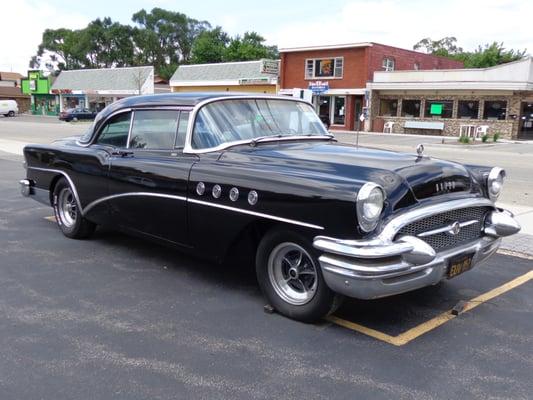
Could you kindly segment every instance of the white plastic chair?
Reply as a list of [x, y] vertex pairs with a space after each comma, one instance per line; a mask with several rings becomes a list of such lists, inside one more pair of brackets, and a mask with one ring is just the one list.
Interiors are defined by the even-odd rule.
[[395, 123], [393, 122], [387, 122], [384, 124], [383, 133], [392, 133], [393, 127]]
[[483, 136], [488, 134], [488, 132], [489, 126], [485, 125], [481, 125], [483, 126], [477, 126], [475, 130], [475, 138], [479, 138]]

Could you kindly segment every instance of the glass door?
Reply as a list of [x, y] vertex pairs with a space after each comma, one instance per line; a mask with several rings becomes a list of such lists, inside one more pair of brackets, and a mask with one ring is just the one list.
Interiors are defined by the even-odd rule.
[[533, 136], [533, 101], [528, 102], [522, 102], [521, 108], [520, 121], [520, 134], [522, 135]]

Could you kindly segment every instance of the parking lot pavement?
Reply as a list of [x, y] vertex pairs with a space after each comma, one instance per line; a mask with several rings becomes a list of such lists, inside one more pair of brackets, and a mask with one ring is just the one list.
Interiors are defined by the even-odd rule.
[[[533, 303], [531, 274], [532, 260], [498, 255], [476, 270], [431, 288], [376, 301], [348, 301], [336, 314], [337, 321], [308, 325], [263, 312], [263, 302], [251, 266], [217, 265], [186, 257], [175, 251], [102, 229], [90, 240], [80, 241], [64, 238], [49, 218], [51, 209], [18, 195], [17, 181], [24, 173], [19, 162], [0, 159], [0, 348], [0, 391], [2, 399], [54, 398], [129, 399], [305, 399], [408, 399], [493, 398], [528, 399], [533, 391], [532, 358]], [[403, 345], [395, 345], [352, 328], [360, 326], [393, 338], [418, 327], [451, 310], [459, 300], [476, 300], [479, 305], [425, 332]], [[488, 300], [481, 296], [520, 278], [521, 284]], [[346, 327], [336, 324], [341, 320], [351, 322]]]

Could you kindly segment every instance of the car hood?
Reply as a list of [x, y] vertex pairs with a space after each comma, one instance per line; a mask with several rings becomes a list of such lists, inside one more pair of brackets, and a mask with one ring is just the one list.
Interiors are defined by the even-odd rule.
[[278, 166], [283, 165], [289, 169], [307, 172], [323, 178], [327, 175], [333, 175], [337, 179], [348, 179], [358, 181], [362, 183], [372, 181], [383, 186], [389, 195], [403, 187], [407, 186], [417, 200], [434, 196], [456, 192], [463, 192], [472, 190], [472, 178], [467, 168], [461, 164], [427, 157], [420, 157], [415, 154], [401, 153], [384, 150], [361, 147], [357, 147], [330, 142], [304, 141], [306, 142], [293, 142], [263, 143], [255, 147], [248, 147], [240, 146], [229, 151], [220, 158], [232, 158], [236, 160], [243, 157], [252, 163], [260, 162], [259, 166], [275, 162]]

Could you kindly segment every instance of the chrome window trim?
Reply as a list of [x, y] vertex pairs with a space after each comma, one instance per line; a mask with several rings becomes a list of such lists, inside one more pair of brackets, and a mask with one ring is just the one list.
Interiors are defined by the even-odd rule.
[[[162, 105], [160, 106], [136, 107], [128, 107], [116, 110], [107, 116], [103, 121], [97, 132], [93, 134], [89, 142], [85, 143], [81, 142], [78, 139], [76, 142], [79, 146], [86, 147], [91, 146], [89, 145], [94, 144], [97, 138], [100, 134], [102, 129], [109, 119], [121, 113], [133, 111], [148, 110], [168, 110], [183, 111], [187, 111], [192, 112], [193, 107], [184, 105], [180, 106], [168, 106]], [[131, 120], [130, 125], [131, 127]]]
[[[189, 154], [200, 154], [220, 151], [232, 146], [250, 143], [254, 139], [250, 139], [228, 142], [211, 148], [197, 149], [192, 148], [192, 138], [193, 130], [198, 112], [206, 105], [215, 102], [227, 100], [251, 100], [255, 99], [264, 100], [270, 100], [291, 101], [303, 103], [312, 107], [312, 104], [302, 99], [282, 96], [270, 95], [240, 95], [238, 96], [225, 96], [210, 98], [202, 101], [195, 105], [190, 114], [188, 127], [183, 152]], [[308, 139], [313, 136], [305, 136], [297, 135], [298, 138], [303, 138]], [[313, 137], [323, 139], [330, 136], [323, 135]], [[294, 137], [290, 139], [286, 136], [285, 140], [295, 140]], [[272, 138], [278, 140], [284, 139], [283, 138]]]
[[127, 139], [126, 148], [128, 149], [130, 148], [130, 144], [131, 136], [133, 125], [135, 113], [135, 109], [131, 111], [130, 119], [130, 123], [128, 131], [128, 135]]

